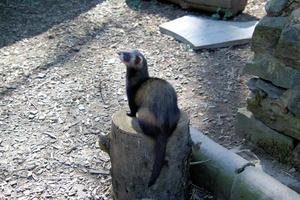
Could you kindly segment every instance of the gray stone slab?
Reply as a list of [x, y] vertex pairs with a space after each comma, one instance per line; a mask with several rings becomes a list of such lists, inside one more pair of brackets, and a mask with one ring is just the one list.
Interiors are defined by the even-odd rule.
[[287, 136], [289, 136], [296, 139], [294, 140], [296, 140], [300, 141], [300, 118], [297, 117], [286, 108], [288, 107], [284, 107], [284, 109], [280, 109], [285, 105], [279, 103], [283, 102], [279, 100], [272, 100], [268, 98], [265, 98], [260, 101], [260, 105], [255, 105], [255, 101], [259, 100], [254, 98], [261, 97], [257, 94], [254, 95], [256, 96], [253, 96], [247, 100], [248, 105], [247, 108], [253, 113], [255, 118], [256, 118], [265, 124], [272, 129], [273, 129]]
[[287, 90], [282, 97], [287, 104], [288, 109], [297, 117], [300, 119], [300, 85], [296, 87], [291, 89]]
[[286, 162], [292, 162], [293, 158], [292, 152], [295, 147], [294, 141], [291, 137], [281, 134], [270, 128], [260, 121], [255, 118], [252, 113], [245, 108], [239, 108], [236, 119], [237, 119], [236, 124], [236, 130], [237, 134], [244, 136], [258, 146], [262, 148], [267, 152], [278, 158], [280, 160]]
[[247, 85], [252, 92], [256, 92], [263, 91], [269, 98], [274, 99], [279, 99], [280, 97], [285, 91], [284, 89], [274, 86], [272, 83], [264, 81], [265, 80], [257, 78], [253, 78], [248, 81]]
[[285, 27], [281, 33], [280, 39], [279, 39], [277, 47], [275, 51], [276, 57], [277, 57], [284, 61], [284, 63], [296, 69], [300, 70], [300, 22], [297, 24], [290, 24], [289, 26]]
[[289, 5], [291, 1], [289, 0], [269, 0], [266, 5], [265, 8], [268, 15], [269, 16], [280, 16], [283, 12], [283, 11], [287, 6], [288, 8], [288, 3]]
[[246, 65], [243, 71], [244, 74], [248, 74], [260, 77], [261, 78], [270, 81], [275, 85], [284, 88], [292, 88], [297, 86], [300, 85], [300, 71], [290, 67], [288, 67], [271, 55], [267, 54], [257, 54], [259, 55], [255, 55], [254, 59]]
[[283, 29], [288, 20], [288, 17], [270, 17], [264, 16], [257, 25], [253, 34], [252, 44], [251, 49], [256, 53], [263, 53], [267, 51], [273, 52], [275, 49]]
[[190, 45], [194, 50], [205, 48], [216, 48], [237, 45], [248, 43], [251, 40], [257, 21], [241, 22], [224, 21], [218, 20], [213, 20], [200, 17], [192, 16], [185, 16], [163, 24], [159, 27], [161, 32], [168, 35], [172, 36], [181, 41]]

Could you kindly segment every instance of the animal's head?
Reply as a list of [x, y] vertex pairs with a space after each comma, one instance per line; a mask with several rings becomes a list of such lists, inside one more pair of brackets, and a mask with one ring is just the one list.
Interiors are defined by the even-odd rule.
[[141, 52], [137, 50], [130, 50], [128, 51], [119, 51], [118, 54], [120, 59], [126, 66], [126, 67], [138, 70], [143, 68], [147, 67], [147, 64], [146, 60]]

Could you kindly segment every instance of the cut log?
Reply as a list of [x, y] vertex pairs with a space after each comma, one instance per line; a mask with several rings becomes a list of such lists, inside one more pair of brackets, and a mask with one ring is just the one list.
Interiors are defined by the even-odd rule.
[[[191, 141], [189, 131], [189, 120], [186, 114], [182, 113], [176, 129], [168, 140], [166, 152], [166, 165], [164, 165], [156, 182], [153, 186], [148, 187], [148, 183], [152, 170], [154, 159], [154, 146], [155, 140], [143, 134], [139, 126], [136, 118], [132, 118], [127, 116], [125, 111], [119, 111], [114, 114], [112, 118], [112, 130], [109, 136], [109, 145], [104, 145], [108, 150], [111, 160], [111, 171], [113, 190], [113, 196], [115, 200], [152, 199], [158, 200], [179, 199], [186, 199], [188, 183], [190, 154], [191, 154]], [[99, 140], [106, 141], [103, 137]], [[99, 143], [107, 144], [107, 141]]]
[[175, 3], [179, 5], [183, 8], [186, 9], [190, 8], [194, 9], [198, 9], [207, 11], [211, 12], [215, 12], [219, 9], [230, 12], [234, 15], [238, 14], [238, 13], [243, 11], [247, 3], [247, 0], [200, 0], [166, 0]]

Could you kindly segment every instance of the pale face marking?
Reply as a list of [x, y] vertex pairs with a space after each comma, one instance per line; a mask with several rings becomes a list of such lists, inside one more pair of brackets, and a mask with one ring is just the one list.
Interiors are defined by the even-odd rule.
[[128, 67], [133, 67], [138, 69], [139, 68], [143, 67], [143, 57], [138, 54], [141, 54], [137, 51], [121, 51], [119, 52], [118, 53], [119, 57], [122, 62]]

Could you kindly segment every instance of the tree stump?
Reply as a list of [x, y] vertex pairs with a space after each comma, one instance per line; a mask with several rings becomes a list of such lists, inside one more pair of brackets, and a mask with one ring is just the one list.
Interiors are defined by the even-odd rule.
[[113, 196], [115, 200], [125, 200], [148, 199], [162, 200], [175, 199], [181, 200], [186, 199], [189, 171], [189, 165], [191, 150], [191, 141], [189, 131], [189, 120], [186, 114], [182, 113], [176, 129], [168, 140], [166, 152], [166, 157], [167, 164], [163, 166], [159, 177], [154, 185], [150, 187], [147, 186], [151, 175], [154, 158], [154, 139], [143, 134], [139, 126], [136, 118], [132, 118], [127, 116], [125, 111], [119, 111], [114, 114], [112, 118], [112, 132], [106, 137], [100, 138], [100, 145], [103, 149], [107, 149], [111, 159], [111, 171], [113, 190]]

